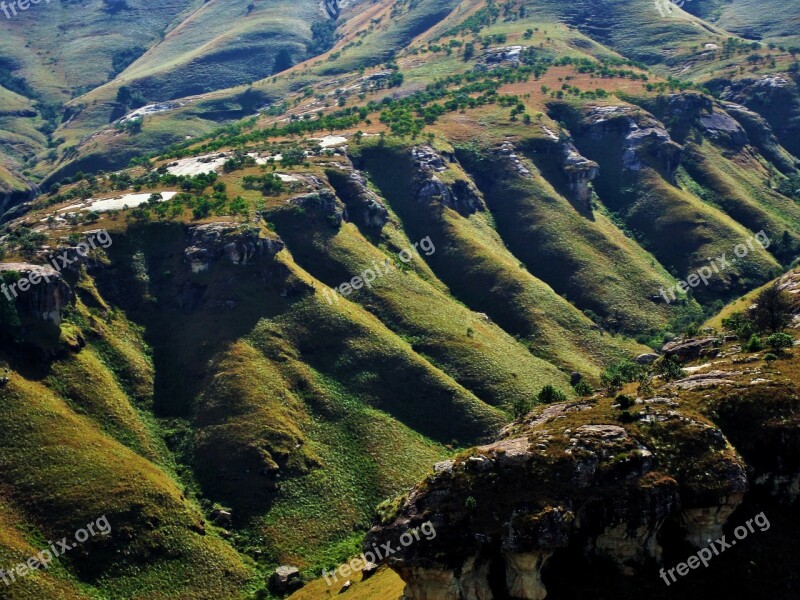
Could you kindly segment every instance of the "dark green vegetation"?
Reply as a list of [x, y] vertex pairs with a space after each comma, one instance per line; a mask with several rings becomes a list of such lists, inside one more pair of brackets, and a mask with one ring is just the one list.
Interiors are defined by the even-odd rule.
[[[800, 249], [800, 185], [798, 131], [800, 69], [793, 46], [777, 27], [757, 25], [761, 40], [724, 28], [734, 10], [760, 14], [749, 0], [692, 3], [696, 13], [660, 17], [651, 0], [610, 2], [385, 0], [353, 3], [333, 22], [315, 2], [128, 2], [77, 7], [67, 2], [35, 6], [17, 21], [0, 23], [0, 261], [33, 263], [80, 242], [84, 231], [107, 228], [114, 244], [64, 273], [70, 291], [43, 285], [17, 301], [0, 299], [0, 568], [8, 567], [105, 513], [113, 530], [9, 589], [12, 598], [266, 598], [265, 579], [278, 564], [296, 564], [307, 581], [355, 554], [378, 509], [388, 523], [401, 506], [394, 499], [457, 451], [495, 438], [503, 426], [535, 410], [582, 398], [615, 422], [637, 430], [642, 419], [637, 397], [684, 378], [683, 363], [667, 356], [648, 366], [633, 359], [682, 335], [701, 335], [704, 323], [738, 339], [738, 351], [780, 378], [796, 379], [789, 317], [797, 309], [769, 282], [795, 263]], [[357, 598], [396, 598], [400, 585], [393, 573], [382, 571], [347, 592]], [[717, 410], [735, 426], [730, 440], [746, 445], [747, 429], [721, 395], [697, 411]], [[137, 194], [144, 195], [140, 205], [106, 211], [97, 201]], [[312, 581], [297, 599], [323, 597], [328, 587]], [[459, 503], [479, 512], [486, 501], [472, 492]], [[3, 283], [16, 283], [25, 264], [2, 271]], [[120, 118], [155, 102], [135, 119]], [[691, 279], [709, 268], [707, 284]]]

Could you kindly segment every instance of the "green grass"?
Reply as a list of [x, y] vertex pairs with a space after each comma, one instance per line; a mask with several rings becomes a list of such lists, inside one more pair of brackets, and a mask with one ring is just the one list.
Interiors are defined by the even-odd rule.
[[[601, 334], [593, 323], [577, 309], [555, 293], [551, 287], [533, 275], [507, 247], [497, 230], [491, 213], [478, 212], [467, 218], [450, 209], [435, 205], [421, 207], [403, 191], [408, 188], [402, 183], [413, 178], [407, 149], [391, 149], [369, 146], [364, 148], [367, 169], [402, 219], [403, 226], [417, 238], [429, 234], [439, 250], [426, 259], [455, 295], [473, 309], [487, 314], [508, 332], [520, 337], [532, 353], [567, 370], [577, 370], [596, 376], [604, 363], [640, 350], [635, 344]], [[469, 177], [459, 166], [451, 164], [448, 171], [437, 175], [450, 183], [457, 181], [470, 182]]]
[[[292, 208], [269, 214], [297, 261], [330, 287], [336, 287], [377, 264], [384, 264], [388, 258], [395, 267], [393, 271], [376, 279], [371, 288], [364, 287], [349, 297], [372, 312], [391, 329], [410, 343], [412, 347], [484, 401], [496, 406], [508, 405], [515, 399], [533, 397], [547, 382], [564, 387], [567, 383], [566, 376], [551, 365], [532, 356], [528, 350], [502, 330], [464, 307], [410, 270], [401, 269], [402, 263], [394, 252], [380, 252], [349, 223], [336, 230], [332, 229], [325, 220], [309, 213], [299, 216]], [[412, 246], [411, 240], [396, 240], [404, 249]], [[421, 252], [413, 261], [429, 260]]]

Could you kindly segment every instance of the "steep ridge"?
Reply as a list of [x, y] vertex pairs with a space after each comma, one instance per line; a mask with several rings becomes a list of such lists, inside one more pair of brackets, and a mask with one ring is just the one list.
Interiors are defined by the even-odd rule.
[[[604, 336], [592, 322], [555, 294], [550, 287], [523, 268], [518, 258], [509, 251], [487, 215], [487, 208], [478, 190], [460, 166], [452, 149], [444, 158], [430, 147], [420, 146], [404, 152], [398, 148], [363, 146], [358, 158], [396, 209], [407, 230], [418, 233], [427, 232], [442, 246], [443, 251], [426, 259], [460, 299], [476, 310], [484, 311], [508, 331], [527, 340], [533, 353], [572, 371], [588, 369], [589, 373], [596, 376], [600, 364], [637, 351], [636, 346]], [[411, 186], [401, 184], [411, 180]]]

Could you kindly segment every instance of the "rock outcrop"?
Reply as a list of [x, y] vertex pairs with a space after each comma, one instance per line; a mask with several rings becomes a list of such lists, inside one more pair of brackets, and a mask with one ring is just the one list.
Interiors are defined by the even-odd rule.
[[572, 142], [560, 139], [556, 133], [543, 126], [542, 128], [553, 149], [561, 170], [566, 179], [569, 192], [572, 200], [586, 209], [591, 209], [591, 198], [592, 190], [590, 185], [599, 173], [599, 164], [581, 155]]
[[745, 131], [751, 143], [769, 160], [774, 163], [783, 173], [793, 172], [795, 160], [782, 148], [769, 123], [760, 115], [744, 106], [731, 102], [723, 102], [723, 106], [726, 112], [739, 122]]
[[267, 236], [260, 228], [228, 222], [220, 222], [191, 227], [189, 233], [189, 245], [184, 252], [184, 262], [188, 264], [195, 274], [208, 270], [212, 263], [224, 258], [234, 265], [245, 264], [257, 258], [271, 258], [284, 248], [284, 243], [276, 236]]
[[472, 182], [466, 179], [457, 179], [451, 183], [445, 183], [436, 173], [444, 173], [447, 169], [447, 163], [444, 157], [428, 145], [413, 147], [411, 154], [414, 170], [414, 176], [411, 185], [414, 196], [418, 202], [429, 204], [433, 202], [439, 202], [465, 216], [480, 211], [486, 210], [485, 204], [478, 190]]
[[623, 574], [633, 574], [648, 562], [661, 560], [661, 530], [665, 523], [679, 529], [688, 544], [705, 545], [706, 537], [717, 535], [749, 487], [744, 463], [715, 424], [701, 418], [678, 413], [669, 404], [649, 403], [641, 420], [626, 424], [603, 422], [596, 399], [541, 407], [521, 422], [507, 428], [500, 442], [474, 449], [438, 469], [411, 492], [396, 514], [370, 532], [364, 547], [396, 540], [405, 532], [429, 520], [436, 530], [436, 538], [417, 541], [388, 557], [388, 563], [407, 583], [404, 599], [498, 600], [502, 598], [541, 600], [548, 595], [541, 571], [555, 553], [566, 550], [579, 551], [589, 560], [611, 560]]
[[338, 229], [342, 223], [349, 220], [349, 216], [346, 208], [331, 190], [326, 188], [322, 188], [315, 192], [291, 198], [287, 201], [287, 205], [308, 213], [308, 218], [321, 218], [326, 220], [333, 227]]
[[381, 231], [383, 227], [389, 220], [389, 213], [381, 199], [368, 187], [367, 180], [361, 172], [354, 169], [347, 171], [335, 169], [328, 169], [326, 173], [331, 184], [347, 207], [347, 212], [350, 219], [356, 224], [367, 229]]
[[800, 95], [800, 88], [791, 75], [784, 73], [774, 73], [757, 77], [737, 79], [733, 81], [723, 79], [710, 82], [711, 88], [719, 93], [722, 100], [742, 105], [762, 116], [768, 122], [783, 146], [796, 156], [800, 153]]
[[23, 325], [30, 324], [34, 325], [41, 324], [57, 326], [61, 324], [63, 311], [73, 299], [73, 292], [61, 274], [50, 267], [25, 263], [0, 263], [0, 276], [10, 272], [15, 275], [13, 283], [6, 283], [2, 291], [3, 300], [13, 302], [17, 314]]
[[679, 340], [665, 344], [662, 348], [662, 353], [668, 357], [673, 357], [680, 361], [694, 360], [702, 356], [712, 356], [718, 352], [719, 340], [717, 337], [710, 336], [701, 338], [692, 338], [684, 340]]
[[621, 165], [623, 171], [637, 172], [647, 165], [657, 168], [667, 180], [673, 181], [675, 171], [679, 165], [683, 147], [673, 140], [664, 125], [649, 113], [626, 106], [598, 106], [590, 109], [578, 125], [577, 130], [578, 135], [586, 135], [595, 142], [603, 142], [613, 146], [622, 148]]

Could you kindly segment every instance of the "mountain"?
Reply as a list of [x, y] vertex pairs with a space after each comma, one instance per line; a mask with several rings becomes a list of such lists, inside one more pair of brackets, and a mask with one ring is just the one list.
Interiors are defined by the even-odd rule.
[[[791, 25], [800, 15], [793, 7], [758, 8], [748, 0], [685, 3], [384, 0], [328, 2], [64, 1], [32, 5], [0, 23], [0, 405], [0, 574], [15, 574], [0, 596], [12, 598], [323, 598], [342, 591], [355, 598], [562, 598], [699, 596], [715, 589], [754, 598], [795, 597], [796, 412], [797, 260], [800, 249], [800, 69]], [[712, 565], [665, 585], [658, 575], [760, 513], [773, 524]], [[345, 576], [338, 566], [428, 523], [436, 532]], [[15, 567], [65, 537], [76, 544], [44, 569]]]

